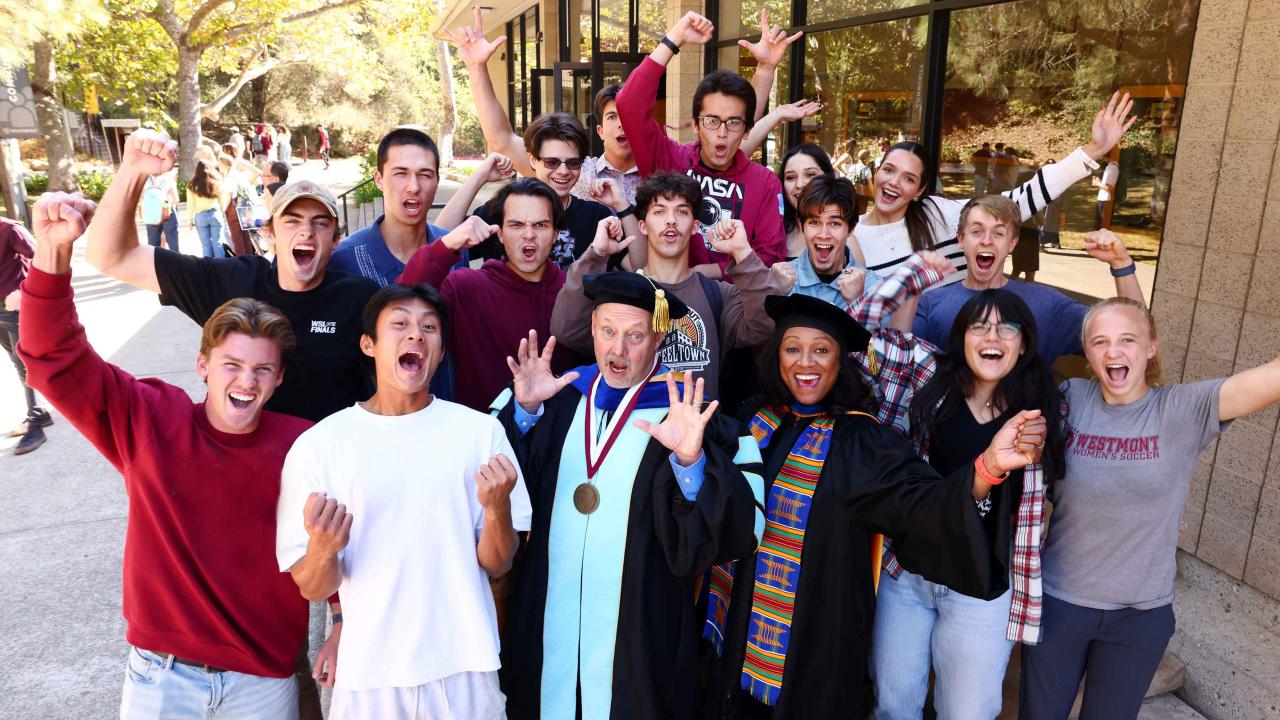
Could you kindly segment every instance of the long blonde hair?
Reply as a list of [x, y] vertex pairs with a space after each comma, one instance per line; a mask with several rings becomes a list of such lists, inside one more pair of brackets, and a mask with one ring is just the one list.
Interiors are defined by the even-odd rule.
[[[1106, 309], [1114, 307], [1128, 308], [1138, 313], [1144, 320], [1148, 328], [1150, 341], [1154, 342], [1158, 341], [1158, 336], [1156, 322], [1149, 308], [1142, 304], [1129, 298], [1119, 296], [1101, 300], [1092, 305], [1087, 312], [1081, 325], [1081, 337], [1082, 347], [1087, 345], [1087, 330], [1091, 322], [1098, 313]], [[1160, 386], [1163, 382], [1163, 371], [1161, 355], [1157, 346], [1157, 352], [1148, 359], [1144, 376], [1145, 383], [1150, 387]]]

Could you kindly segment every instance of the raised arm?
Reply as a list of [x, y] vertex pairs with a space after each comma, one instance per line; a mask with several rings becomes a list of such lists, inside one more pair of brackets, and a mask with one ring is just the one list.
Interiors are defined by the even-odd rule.
[[470, 213], [471, 206], [479, 192], [486, 184], [510, 179], [514, 173], [514, 166], [510, 158], [501, 153], [493, 152], [488, 155], [473, 171], [469, 177], [450, 199], [436, 219], [434, 224], [447, 230], [451, 230], [459, 226]]
[[789, 46], [803, 35], [802, 31], [789, 36], [781, 26], [769, 25], [767, 7], [760, 10], [760, 21], [761, 35], [758, 41], [739, 40], [738, 44], [751, 53], [757, 63], [756, 71], [752, 79], [752, 85], [756, 95], [756, 109], [752, 122], [757, 122], [763, 117], [769, 101], [776, 73], [776, 68], [785, 57]]
[[749, 157], [763, 144], [773, 129], [782, 123], [804, 119], [820, 112], [822, 108], [821, 103], [803, 99], [796, 102], [779, 106], [768, 113], [754, 125], [740, 146], [741, 150]]
[[1090, 141], [1058, 162], [1041, 167], [1028, 181], [1004, 194], [1019, 205], [1024, 223], [1062, 194], [1072, 185], [1089, 176], [1097, 166], [1097, 159], [1107, 155], [1137, 119], [1130, 115], [1133, 103], [1127, 92], [1122, 96], [1117, 90], [1106, 106], [1099, 110], [1092, 125]]
[[149, 176], [162, 174], [172, 169], [177, 162], [177, 145], [165, 133], [142, 129], [126, 137], [121, 164], [100, 203], [87, 232], [86, 259], [102, 273], [138, 288], [160, 293], [154, 258], [155, 248], [139, 241], [133, 215]]
[[[925, 289], [942, 281], [953, 268], [949, 260], [935, 251], [922, 251], [911, 256], [872, 292], [863, 294], [850, 310], [851, 316], [870, 332], [875, 333], [881, 328], [885, 317], [892, 315], [897, 316], [897, 312], [909, 298], [918, 297]], [[900, 313], [910, 316], [915, 313]]]
[[1097, 260], [1107, 263], [1111, 270], [1115, 284], [1117, 296], [1129, 298], [1145, 306], [1146, 302], [1136, 275], [1136, 262], [1131, 258], [1120, 237], [1105, 228], [1085, 234], [1085, 251]]
[[455, 263], [460, 259], [460, 251], [464, 248], [475, 247], [497, 231], [497, 226], [490, 225], [479, 217], [471, 216], [437, 241], [418, 248], [411, 257], [404, 270], [397, 279], [398, 284], [407, 285], [425, 283], [439, 288]]
[[474, 21], [472, 26], [444, 31], [456, 48], [467, 69], [477, 113], [488, 149], [506, 155], [520, 174], [530, 178], [535, 176], [523, 138], [515, 133], [508, 117], [498, 99], [487, 68], [487, 61], [507, 39], [504, 34], [491, 41], [487, 40], [484, 33], [481, 6], [474, 7]]
[[1222, 384], [1219, 391], [1219, 418], [1223, 423], [1264, 409], [1280, 401], [1280, 357], [1265, 364], [1240, 372], [1226, 379]]
[[717, 251], [730, 256], [729, 274], [734, 284], [721, 282], [719, 286], [724, 296], [724, 307], [722, 317], [718, 319], [723, 345], [730, 348], [751, 346], [762, 342], [773, 334], [774, 324], [765, 311], [765, 297], [783, 294], [772, 274], [748, 243], [745, 228], [740, 220], [722, 220], [710, 230], [712, 243]]
[[588, 354], [592, 353], [591, 322], [591, 304], [583, 290], [583, 280], [585, 276], [606, 271], [608, 260], [612, 255], [625, 249], [630, 243], [621, 237], [621, 222], [615, 217], [607, 217], [599, 223], [594, 241], [581, 256], [567, 269], [565, 282], [557, 296], [550, 323], [550, 332], [560, 343], [580, 353]]

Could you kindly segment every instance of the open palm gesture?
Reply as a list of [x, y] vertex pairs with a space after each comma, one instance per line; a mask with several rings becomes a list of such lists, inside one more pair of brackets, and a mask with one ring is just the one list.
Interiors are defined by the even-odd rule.
[[537, 331], [530, 330], [528, 338], [521, 340], [516, 358], [507, 357], [507, 362], [513, 376], [515, 399], [525, 411], [531, 415], [536, 414], [542, 403], [552, 397], [563, 388], [578, 378], [579, 374], [575, 370], [557, 378], [551, 370], [551, 360], [556, 342], [554, 336], [549, 338], [543, 351], [538, 353]]
[[444, 29], [445, 33], [457, 49], [459, 56], [467, 66], [477, 66], [484, 65], [498, 48], [506, 41], [507, 37], [503, 34], [491, 41], [485, 38], [481, 8], [478, 4], [474, 9], [474, 21], [472, 27], [463, 27], [456, 30]]
[[705, 410], [701, 410], [704, 396], [704, 378], [699, 378], [694, 384], [691, 370], [684, 373], [683, 388], [678, 390], [674, 378], [668, 373], [667, 382], [670, 409], [663, 421], [656, 425], [642, 419], [636, 419], [634, 423], [636, 427], [646, 432], [675, 454], [678, 461], [686, 468], [698, 461], [702, 451], [702, 442], [705, 428], [718, 406], [718, 401], [712, 401]]
[[787, 37], [785, 30], [779, 26], [771, 26], [768, 21], [768, 12], [766, 8], [761, 8], [760, 15], [761, 39], [753, 43], [746, 40], [739, 40], [738, 44], [749, 51], [756, 60], [759, 66], [766, 67], [776, 67], [786, 55], [787, 50], [791, 43], [803, 36], [802, 30]]
[[1136, 115], [1130, 116], [1134, 103], [1129, 94], [1116, 91], [1106, 106], [1099, 110], [1092, 124], [1090, 141], [1084, 150], [1089, 156], [1096, 159], [1105, 156], [1111, 151], [1137, 119]]

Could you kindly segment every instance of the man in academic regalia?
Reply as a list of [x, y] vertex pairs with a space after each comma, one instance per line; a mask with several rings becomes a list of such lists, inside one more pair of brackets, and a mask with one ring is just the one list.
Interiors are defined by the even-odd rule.
[[699, 578], [713, 565], [754, 548], [756, 513], [751, 483], [738, 464], [759, 463], [759, 454], [750, 438], [739, 439], [737, 422], [715, 415], [716, 401], [703, 408], [703, 381], [686, 374], [681, 384], [657, 362], [656, 353], [671, 322], [687, 313], [687, 307], [638, 274], [616, 272], [587, 277], [583, 288], [594, 304], [591, 321], [596, 363], [556, 378], [549, 369], [554, 337], [539, 355], [535, 333], [521, 343], [517, 359], [509, 359], [514, 386], [495, 402], [523, 469], [533, 506], [533, 526], [514, 573], [515, 592], [503, 639], [501, 680], [511, 719], [592, 720], [694, 718], [697, 712], [699, 619], [694, 607]]

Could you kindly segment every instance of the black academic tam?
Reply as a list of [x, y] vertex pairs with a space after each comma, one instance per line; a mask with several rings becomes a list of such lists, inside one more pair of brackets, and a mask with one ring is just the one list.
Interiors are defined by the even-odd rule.
[[[754, 500], [749, 484], [734, 460], [738, 445], [738, 422], [716, 415], [706, 430], [703, 446], [706, 459], [705, 480], [694, 502], [685, 501], [670, 466], [668, 449], [651, 439], [636, 472], [627, 526], [617, 530], [627, 533], [613, 668], [612, 702], [608, 720], [695, 720], [699, 710], [699, 641], [703, 619], [695, 609], [694, 591], [700, 578], [714, 565], [754, 549]], [[570, 385], [544, 404], [544, 413], [537, 425], [522, 438], [514, 420], [514, 399], [498, 414], [518, 457], [532, 504], [532, 528], [512, 572], [514, 589], [502, 638], [501, 681], [510, 720], [538, 720], [541, 716], [541, 680], [543, 672], [574, 672], [574, 668], [543, 667], [544, 615], [549, 567], [547, 546], [562, 449], [567, 442], [579, 446], [582, 440], [566, 436], [583, 394]]]

